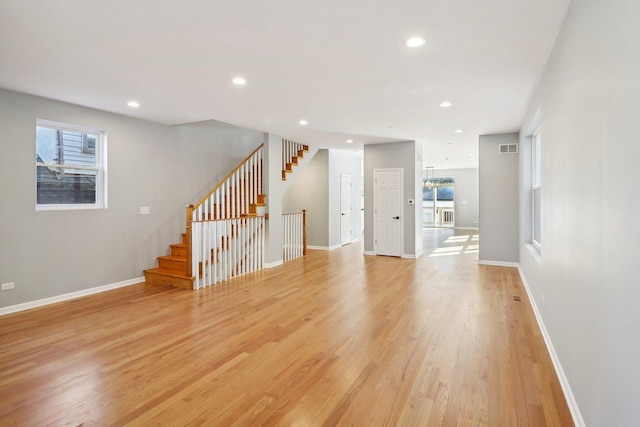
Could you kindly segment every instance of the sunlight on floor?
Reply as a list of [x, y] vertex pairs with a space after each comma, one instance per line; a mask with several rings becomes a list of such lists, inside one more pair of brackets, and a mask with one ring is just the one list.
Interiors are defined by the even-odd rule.
[[453, 235], [446, 238], [437, 248], [433, 250], [429, 257], [437, 257], [467, 254], [479, 254], [479, 235], [477, 234]]

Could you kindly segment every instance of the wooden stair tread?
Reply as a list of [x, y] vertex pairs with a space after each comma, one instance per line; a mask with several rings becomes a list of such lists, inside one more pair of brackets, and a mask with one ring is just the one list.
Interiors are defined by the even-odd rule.
[[176, 272], [172, 270], [169, 270], [158, 267], [154, 268], [144, 270], [144, 273], [157, 274], [159, 274], [176, 278], [195, 280], [195, 277], [191, 276], [186, 276], [185, 274], [181, 274]]
[[181, 256], [169, 255], [162, 255], [164, 256], [159, 256], [156, 258], [161, 259], [175, 261], [182, 262], [186, 262], [186, 260], [185, 258]]
[[160, 267], [144, 270], [145, 282], [149, 285], [171, 286], [186, 289], [193, 289], [193, 284], [195, 280], [195, 277], [185, 275], [172, 270], [167, 270]]

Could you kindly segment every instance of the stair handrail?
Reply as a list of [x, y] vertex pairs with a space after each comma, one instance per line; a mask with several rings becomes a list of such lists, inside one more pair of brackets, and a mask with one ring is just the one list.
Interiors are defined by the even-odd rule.
[[[194, 210], [201, 206], [203, 203], [219, 189], [223, 186], [225, 182], [233, 176], [246, 162], [260, 150], [265, 146], [262, 144], [258, 147], [250, 154], [232, 171], [223, 179], [222, 179], [218, 185], [214, 188], [197, 203], [195, 205], [191, 205]], [[262, 188], [258, 189], [262, 191]], [[262, 179], [261, 181], [262, 185]]]

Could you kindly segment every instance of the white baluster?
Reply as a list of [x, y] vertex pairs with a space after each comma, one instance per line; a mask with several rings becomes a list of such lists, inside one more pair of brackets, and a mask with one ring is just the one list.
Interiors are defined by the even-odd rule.
[[251, 156], [247, 162], [245, 180], [245, 186], [247, 194], [247, 212], [250, 213], [251, 211], [251, 206], [253, 203], [253, 195], [252, 191], [253, 187], [253, 181], [252, 183], [253, 175], [252, 171], [253, 163], [253, 156]]
[[246, 176], [245, 163], [240, 168], [239, 180], [240, 190], [240, 215], [247, 213], [247, 207], [245, 206], [246, 196], [245, 186], [246, 180]]

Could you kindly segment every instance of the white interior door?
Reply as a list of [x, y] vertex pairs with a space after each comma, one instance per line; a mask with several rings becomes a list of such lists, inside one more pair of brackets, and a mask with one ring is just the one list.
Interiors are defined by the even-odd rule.
[[384, 255], [401, 257], [403, 252], [403, 169], [376, 169], [374, 172], [374, 250], [377, 255]]
[[352, 177], [348, 175], [341, 175], [341, 218], [340, 222], [341, 226], [341, 243], [343, 246], [352, 242]]

